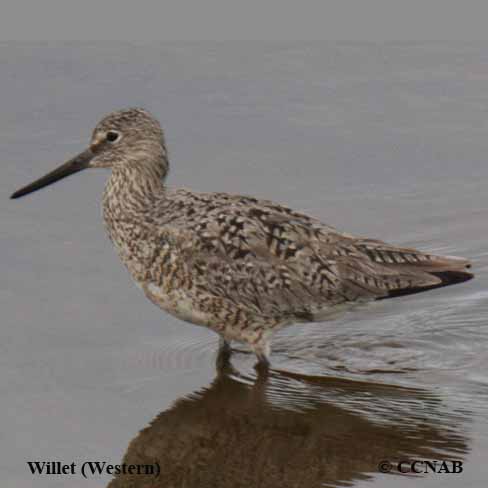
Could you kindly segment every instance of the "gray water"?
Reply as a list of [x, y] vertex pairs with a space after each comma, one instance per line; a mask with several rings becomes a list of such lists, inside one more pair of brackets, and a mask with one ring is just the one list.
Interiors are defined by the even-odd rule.
[[[25, 461], [106, 462], [160, 462], [162, 473], [156, 482], [142, 475], [113, 479], [111, 486], [234, 487], [397, 486], [483, 486], [488, 478], [488, 372], [488, 266], [486, 217], [488, 210], [488, 43], [469, 44], [451, 43], [312, 43], [88, 44], [66, 43], [0, 44], [1, 249], [0, 324], [0, 472], [3, 487], [107, 486], [112, 477], [33, 476]], [[216, 336], [209, 331], [179, 322], [151, 305], [133, 285], [105, 237], [98, 206], [107, 174], [101, 170], [84, 172], [19, 201], [8, 201], [10, 193], [83, 149], [97, 120], [111, 110], [138, 104], [152, 110], [166, 131], [172, 166], [170, 184], [202, 190], [251, 194], [289, 204], [345, 231], [440, 253], [472, 258], [476, 278], [468, 283], [361, 307], [329, 323], [300, 325], [283, 330], [274, 340], [271, 377], [257, 381], [252, 358], [243, 348], [232, 357], [233, 370], [215, 372]], [[401, 459], [461, 459], [463, 474], [427, 474], [417, 477], [379, 474], [378, 462]]]

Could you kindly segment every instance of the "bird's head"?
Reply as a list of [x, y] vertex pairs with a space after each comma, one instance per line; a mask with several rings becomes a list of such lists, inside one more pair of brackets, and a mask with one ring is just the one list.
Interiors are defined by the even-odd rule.
[[93, 131], [89, 147], [85, 150], [56, 169], [12, 194], [11, 198], [17, 198], [40, 189], [72, 174], [88, 168], [111, 168], [115, 170], [132, 170], [149, 171], [163, 180], [168, 171], [168, 162], [163, 132], [159, 123], [148, 111], [140, 108], [131, 108], [111, 113], [103, 118], [96, 126]]

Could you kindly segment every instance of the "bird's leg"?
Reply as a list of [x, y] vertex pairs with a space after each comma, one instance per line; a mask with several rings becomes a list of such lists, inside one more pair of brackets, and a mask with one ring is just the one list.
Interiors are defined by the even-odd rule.
[[231, 342], [225, 339], [224, 337], [220, 336], [219, 339], [219, 353], [222, 352], [229, 354], [231, 353]]
[[270, 367], [270, 363], [267, 357], [263, 356], [258, 356], [258, 360], [254, 367], [258, 374], [258, 377], [266, 377], [269, 373]]
[[219, 341], [219, 347], [217, 355], [216, 364], [217, 370], [222, 370], [229, 366], [230, 366], [231, 349], [231, 345], [229, 341], [220, 336]]
[[267, 341], [256, 344], [252, 347], [257, 357], [258, 361], [254, 366], [259, 375], [267, 375], [269, 371], [270, 365], [269, 357], [270, 355], [270, 343]]

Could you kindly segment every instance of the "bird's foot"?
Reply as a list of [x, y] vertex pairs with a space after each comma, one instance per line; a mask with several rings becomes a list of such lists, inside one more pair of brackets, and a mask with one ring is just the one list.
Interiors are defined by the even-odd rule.
[[229, 369], [231, 366], [230, 360], [232, 352], [231, 346], [229, 342], [222, 338], [220, 338], [219, 343], [219, 348], [217, 353], [216, 364], [217, 371], [222, 372]]
[[270, 363], [268, 357], [264, 355], [257, 355], [258, 360], [254, 366], [254, 368], [256, 371], [258, 375], [258, 377], [263, 377], [261, 378], [267, 377], [270, 371]]
[[254, 367], [258, 374], [258, 376], [267, 376], [269, 372], [270, 368], [270, 363], [269, 359], [270, 353], [270, 346], [269, 342], [264, 342], [253, 347], [253, 348], [258, 360]]

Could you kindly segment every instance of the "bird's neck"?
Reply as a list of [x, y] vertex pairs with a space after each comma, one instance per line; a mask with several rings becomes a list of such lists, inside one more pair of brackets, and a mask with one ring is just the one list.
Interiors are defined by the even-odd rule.
[[160, 165], [151, 165], [146, 162], [145, 166], [134, 164], [123, 167], [113, 167], [111, 175], [106, 185], [103, 197], [102, 210], [105, 227], [110, 239], [114, 244], [123, 261], [127, 262], [136, 259], [143, 254], [143, 250], [137, 248], [143, 243], [138, 237], [146, 234], [151, 235], [151, 230], [154, 224], [153, 213], [158, 207], [158, 202], [165, 199], [164, 175], [164, 168]]
[[123, 168], [113, 168], [111, 176], [106, 185], [103, 197], [102, 209], [105, 226], [110, 239], [115, 246], [119, 255], [134, 276], [142, 276], [144, 269], [143, 264], [147, 251], [148, 238], [153, 235], [154, 219], [154, 211], [159, 207], [158, 203], [165, 199], [164, 172], [156, 166], [152, 167], [147, 164], [141, 168], [134, 166]]
[[164, 166], [157, 164], [148, 164], [147, 163], [141, 165], [135, 164], [125, 167], [114, 167], [105, 188], [103, 199], [104, 210], [108, 210], [112, 217], [129, 218], [131, 217], [136, 219], [143, 216], [147, 216], [148, 209], [157, 199], [164, 198], [165, 188], [164, 184], [165, 172]]

